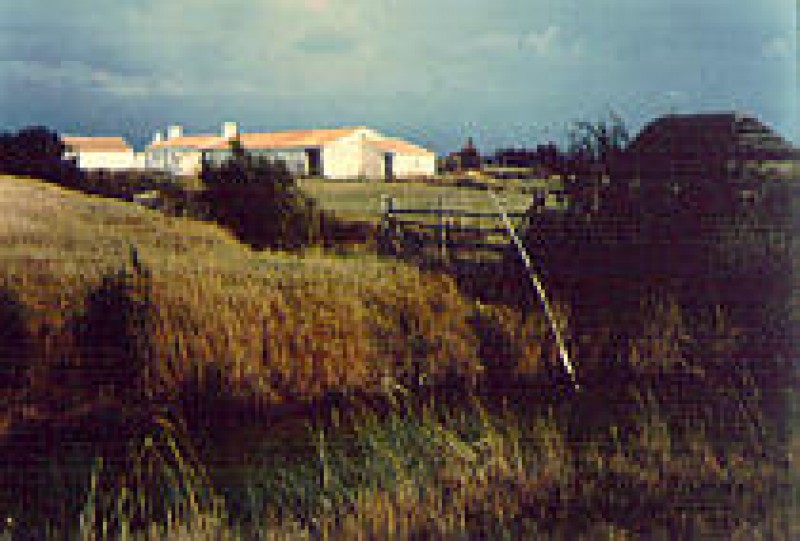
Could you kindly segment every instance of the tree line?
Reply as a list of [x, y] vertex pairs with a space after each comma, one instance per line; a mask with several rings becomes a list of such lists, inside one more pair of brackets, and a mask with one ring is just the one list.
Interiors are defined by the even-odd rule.
[[66, 157], [66, 147], [57, 133], [43, 126], [32, 126], [21, 129], [15, 133], [9, 132], [0, 133], [0, 173], [19, 176], [26, 176], [45, 180], [72, 187], [77, 185], [84, 176], [75, 161]]

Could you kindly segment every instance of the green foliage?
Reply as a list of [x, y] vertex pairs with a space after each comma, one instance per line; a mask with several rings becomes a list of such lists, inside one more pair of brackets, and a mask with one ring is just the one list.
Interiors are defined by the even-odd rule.
[[300, 191], [286, 165], [281, 161], [252, 156], [234, 143], [231, 157], [219, 165], [205, 162], [201, 176], [206, 188], [205, 197], [212, 215], [218, 222], [231, 230], [244, 242], [258, 249], [269, 248], [296, 249], [313, 244], [319, 239], [318, 212], [313, 201]]

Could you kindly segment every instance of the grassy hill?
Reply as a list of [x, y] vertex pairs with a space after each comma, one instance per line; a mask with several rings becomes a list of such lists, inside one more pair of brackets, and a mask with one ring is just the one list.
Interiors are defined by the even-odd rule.
[[190, 373], [201, 363], [229, 363], [225, 373], [266, 401], [281, 401], [287, 397], [312, 398], [335, 386], [371, 387], [412, 357], [406, 344], [407, 333], [417, 333], [427, 349], [425, 369], [433, 373], [450, 369], [467, 374], [477, 366], [474, 340], [465, 329], [464, 319], [470, 307], [447, 278], [424, 276], [411, 267], [367, 255], [351, 258], [314, 253], [299, 255], [251, 251], [214, 225], [173, 218], [127, 203], [86, 196], [28, 180], [4, 178], [0, 180], [0, 260], [0, 283], [25, 305], [30, 321], [30, 335], [47, 351], [47, 340], [71, 341], [59, 335], [74, 332], [66, 323], [87, 309], [86, 304], [105, 278], [131, 266], [132, 249], [150, 276], [144, 293], [157, 308], [147, 315], [158, 367]]
[[[578, 394], [565, 387], [540, 313], [478, 302], [460, 292], [451, 278], [370, 254], [337, 256], [317, 251], [295, 254], [251, 251], [215, 225], [166, 216], [128, 203], [82, 195], [32, 180], [0, 177], [0, 484], [0, 507], [9, 526], [0, 537], [177, 539], [416, 538], [791, 538], [800, 532], [797, 519], [798, 439], [779, 446], [759, 408], [760, 393], [739, 370], [738, 332], [717, 309], [708, 321], [688, 321], [675, 303], [644, 300], [631, 339], [633, 366], [629, 371], [590, 352], [616, 340], [613, 327], [574, 337], [579, 373], [587, 384]], [[570, 329], [568, 307], [558, 306], [565, 328]]]

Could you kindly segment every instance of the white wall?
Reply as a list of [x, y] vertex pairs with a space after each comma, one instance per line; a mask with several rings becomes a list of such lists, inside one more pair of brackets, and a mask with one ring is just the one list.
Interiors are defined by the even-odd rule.
[[189, 176], [199, 174], [202, 168], [202, 155], [200, 151], [194, 150], [189, 150], [181, 152], [176, 152], [171, 170], [175, 175]]
[[349, 135], [325, 145], [323, 149], [323, 176], [332, 179], [383, 179], [385, 171], [384, 164], [384, 152], [369, 145], [369, 141], [382, 140], [386, 138], [377, 131], [367, 128], [361, 128]]
[[146, 169], [146, 154], [143, 152], [135, 152], [133, 158], [133, 167], [131, 168], [138, 170], [142, 170]]
[[167, 171], [166, 150], [162, 149], [151, 149], [149, 148], [145, 150], [145, 169], [154, 170]]
[[165, 171], [176, 175], [189, 176], [198, 174], [201, 170], [202, 164], [202, 155], [200, 151], [193, 149], [165, 148], [158, 148], [156, 149], [147, 149], [146, 152], [145, 164], [147, 169]]
[[367, 144], [363, 148], [363, 160], [365, 173], [364, 177], [368, 179], [384, 179], [385, 175], [385, 153]]
[[394, 176], [402, 178], [413, 177], [434, 176], [436, 172], [436, 156], [433, 154], [394, 154], [393, 169]]
[[322, 152], [322, 173], [325, 178], [336, 179], [355, 179], [366, 176], [366, 172], [363, 163], [363, 145], [359, 137], [346, 137], [330, 143], [324, 146]]
[[125, 170], [134, 169], [136, 165], [135, 156], [133, 150], [118, 152], [77, 152], [77, 163], [79, 168], [86, 170]]

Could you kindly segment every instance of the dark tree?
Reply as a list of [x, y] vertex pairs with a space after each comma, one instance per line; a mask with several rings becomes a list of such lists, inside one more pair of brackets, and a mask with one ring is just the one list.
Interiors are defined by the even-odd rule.
[[204, 162], [201, 178], [206, 186], [205, 198], [211, 217], [234, 232], [241, 240], [256, 248], [268, 248], [296, 249], [317, 242], [319, 235], [319, 214], [312, 200], [299, 190], [292, 175], [283, 161], [253, 156], [234, 141], [231, 148], [231, 157], [219, 164]]
[[33, 177], [69, 186], [76, 186], [82, 176], [74, 161], [65, 158], [65, 147], [57, 133], [41, 126], [26, 127], [15, 134], [7, 133], [0, 134], [0, 172], [8, 174]]
[[463, 148], [457, 153], [454, 156], [457, 162], [457, 169], [466, 171], [480, 169], [481, 165], [481, 156], [474, 144], [473, 139], [469, 137]]
[[626, 147], [630, 141], [630, 134], [622, 118], [612, 112], [608, 118], [596, 122], [584, 121], [575, 122], [569, 134], [570, 144], [563, 166], [565, 178], [565, 187], [571, 200], [572, 208], [580, 212], [596, 213], [604, 207], [619, 210], [629, 205], [629, 199], [632, 195], [629, 185], [618, 174], [624, 160]]

